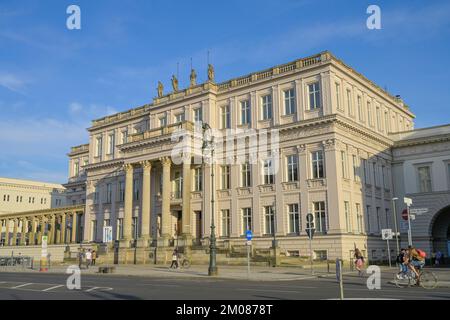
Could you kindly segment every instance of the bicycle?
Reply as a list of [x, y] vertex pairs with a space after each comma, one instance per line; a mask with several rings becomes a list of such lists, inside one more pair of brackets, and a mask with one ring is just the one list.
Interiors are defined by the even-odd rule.
[[[394, 282], [396, 286], [401, 288], [404, 287], [410, 287], [416, 285], [417, 282], [416, 275], [409, 267], [406, 273], [394, 273]], [[437, 285], [437, 277], [433, 272], [425, 270], [424, 271], [422, 267], [419, 271], [420, 286], [425, 289], [434, 289]]]
[[[178, 268], [182, 268], [186, 269], [190, 268], [190, 262], [185, 256], [181, 256], [178, 260]], [[169, 268], [170, 269], [171, 269], [170, 265]]]

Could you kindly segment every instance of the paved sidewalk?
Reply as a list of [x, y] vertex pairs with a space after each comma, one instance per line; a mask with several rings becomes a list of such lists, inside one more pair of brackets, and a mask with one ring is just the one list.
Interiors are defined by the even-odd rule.
[[[330, 272], [328, 272], [326, 265], [314, 266], [314, 276], [308, 266], [303, 266], [302, 268], [292, 267], [262, 267], [252, 266], [250, 270], [250, 275], [248, 276], [246, 266], [218, 266], [219, 274], [216, 279], [250, 280], [255, 281], [288, 281], [317, 278], [335, 278], [335, 270], [334, 265], [330, 265]], [[88, 269], [82, 268], [81, 270], [82, 274], [104, 276], [104, 275], [119, 276], [133, 276], [163, 278], [210, 278], [208, 275], [208, 265], [200, 265], [192, 266], [188, 269], [169, 269], [168, 266], [158, 265], [115, 265], [114, 273], [104, 274], [97, 273], [99, 266], [92, 266]], [[436, 274], [439, 282], [438, 287], [450, 287], [450, 268], [443, 269], [429, 269]], [[387, 280], [397, 272], [396, 268], [381, 267], [383, 277]], [[1, 268], [0, 272], [25, 272], [38, 273], [39, 270], [16, 268], [7, 269]], [[68, 266], [56, 266], [49, 269], [46, 273], [66, 273]], [[344, 269], [344, 278], [358, 278], [357, 272]]]

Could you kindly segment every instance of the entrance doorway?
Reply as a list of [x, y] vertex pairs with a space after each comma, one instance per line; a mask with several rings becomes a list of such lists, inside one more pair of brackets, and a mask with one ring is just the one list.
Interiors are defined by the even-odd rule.
[[203, 238], [202, 219], [202, 211], [195, 211], [195, 240], [197, 245], [201, 244], [201, 239]]
[[[440, 210], [437, 214], [436, 212], [435, 218], [432, 224], [431, 234], [433, 241], [433, 249], [435, 252], [439, 251], [443, 253], [447, 253], [447, 257], [450, 256], [450, 205]], [[448, 262], [447, 258], [445, 262]]]

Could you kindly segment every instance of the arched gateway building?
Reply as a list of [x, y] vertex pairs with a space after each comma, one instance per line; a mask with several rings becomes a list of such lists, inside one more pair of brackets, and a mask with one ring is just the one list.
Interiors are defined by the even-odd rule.
[[[155, 252], [158, 257], [175, 246], [192, 251], [208, 247], [212, 214], [216, 225], [217, 246], [223, 250], [235, 250], [245, 245], [245, 233], [250, 228], [253, 233], [252, 247], [261, 253], [275, 245], [279, 256], [309, 256], [309, 243], [305, 230], [307, 213], [313, 214], [315, 227], [313, 247], [316, 257], [332, 259], [337, 257], [350, 258], [356, 246], [371, 260], [387, 259], [386, 242], [381, 239], [381, 229], [394, 227], [392, 198], [407, 195], [414, 191], [394, 186], [394, 182], [402, 183], [400, 176], [408, 173], [400, 168], [402, 161], [394, 158], [405, 150], [402, 140], [414, 127], [414, 116], [398, 95], [394, 97], [328, 52], [319, 54], [220, 83], [215, 83], [213, 66], [208, 67], [208, 82], [196, 84], [196, 73], [192, 72], [190, 88], [178, 89], [178, 79], [172, 77], [173, 91], [166, 94], [160, 82], [153, 103], [93, 121], [88, 144], [72, 148], [70, 154], [70, 176], [67, 185], [67, 202], [74, 205], [85, 203], [85, 212], [80, 218], [80, 243], [102, 242], [103, 226], [111, 226], [116, 243], [115, 256], [118, 262], [149, 261]], [[443, 224], [448, 224], [448, 179], [445, 186], [439, 183], [439, 192], [447, 192], [440, 205], [444, 213], [429, 216], [438, 227], [425, 226], [420, 235], [420, 244], [431, 251], [432, 237], [446, 238]], [[214, 130], [214, 182], [212, 186], [210, 161], [202, 162], [203, 142], [204, 131], [200, 128], [206, 123]], [[449, 147], [447, 141], [439, 161], [450, 161]], [[397, 214], [401, 213], [401, 203], [397, 201]], [[181, 143], [183, 160], [179, 161]], [[210, 205], [214, 194], [214, 211]], [[444, 240], [435, 240], [441, 247]], [[393, 242], [391, 254], [396, 254]]]

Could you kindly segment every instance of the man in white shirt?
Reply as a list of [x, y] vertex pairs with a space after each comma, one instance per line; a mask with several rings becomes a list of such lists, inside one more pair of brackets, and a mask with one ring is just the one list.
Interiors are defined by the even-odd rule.
[[92, 253], [90, 249], [86, 252], [86, 266], [88, 269], [91, 264], [92, 258]]

